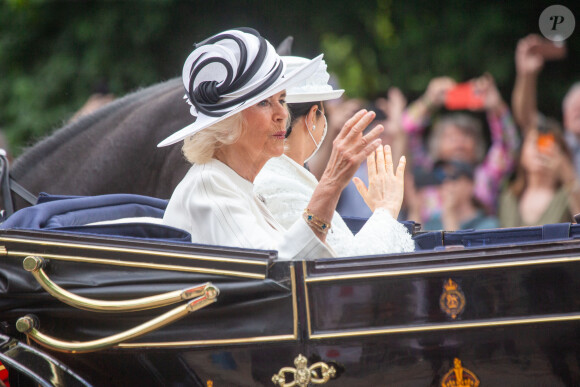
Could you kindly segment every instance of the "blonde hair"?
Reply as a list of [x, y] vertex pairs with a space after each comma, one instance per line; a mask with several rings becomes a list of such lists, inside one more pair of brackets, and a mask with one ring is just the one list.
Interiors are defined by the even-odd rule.
[[204, 164], [211, 160], [217, 149], [224, 145], [229, 145], [235, 143], [241, 135], [244, 125], [244, 121], [242, 113], [240, 112], [194, 134], [186, 138], [182, 147], [182, 152], [189, 163], [196, 164]]

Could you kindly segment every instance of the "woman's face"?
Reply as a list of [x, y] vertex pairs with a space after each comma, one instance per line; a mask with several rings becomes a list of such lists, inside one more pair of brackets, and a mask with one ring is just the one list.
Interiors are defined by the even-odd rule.
[[236, 143], [236, 147], [243, 151], [250, 160], [255, 163], [265, 162], [271, 158], [282, 155], [284, 148], [284, 144], [286, 129], [286, 123], [289, 115], [286, 107], [285, 98], [286, 92], [282, 91], [246, 109], [242, 113], [244, 118], [245, 124], [242, 134]]
[[525, 137], [522, 147], [520, 162], [525, 171], [534, 173], [545, 172], [547, 171], [550, 154], [546, 151], [554, 151], [557, 149], [552, 149], [541, 152], [537, 144], [539, 135], [538, 130], [531, 130]]
[[476, 143], [474, 138], [466, 133], [458, 127], [454, 125], [448, 125], [441, 134], [441, 138], [439, 146], [439, 158], [443, 160], [456, 160], [470, 163], [474, 163], [476, 160]]

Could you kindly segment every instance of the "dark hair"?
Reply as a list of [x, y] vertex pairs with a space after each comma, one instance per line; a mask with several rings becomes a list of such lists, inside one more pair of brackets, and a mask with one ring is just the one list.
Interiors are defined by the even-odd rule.
[[483, 135], [482, 125], [480, 121], [470, 114], [462, 113], [448, 113], [437, 120], [434, 125], [428, 140], [429, 154], [435, 159], [439, 159], [439, 151], [440, 143], [445, 140], [443, 136], [445, 129], [451, 126], [454, 126], [458, 128], [466, 135], [472, 138], [476, 145], [475, 154], [476, 163], [482, 162], [485, 156], [486, 146]]
[[290, 117], [288, 126], [285, 137], [287, 138], [291, 134], [293, 126], [296, 120], [306, 115], [310, 110], [313, 106], [317, 106], [318, 109], [316, 113], [317, 115], [321, 114], [319, 110], [322, 110], [322, 102], [308, 102], [304, 103], [293, 103], [287, 104], [288, 109]]
[[[526, 133], [523, 139], [516, 159], [517, 161], [516, 170], [511, 179], [509, 187], [514, 196], [519, 199], [524, 192], [527, 186], [527, 180], [525, 170], [521, 164], [522, 150], [526, 137], [535, 130], [540, 134], [550, 134], [554, 135], [555, 144], [566, 158], [572, 163], [573, 155], [564, 137], [564, 132], [557, 120], [549, 117], [541, 117], [537, 126]], [[562, 182], [559, 182], [558, 186], [562, 186]]]

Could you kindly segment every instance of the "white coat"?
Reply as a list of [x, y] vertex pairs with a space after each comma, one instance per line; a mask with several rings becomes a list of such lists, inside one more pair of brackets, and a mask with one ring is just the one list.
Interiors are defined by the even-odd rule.
[[[304, 210], [307, 206], [318, 183], [314, 175], [286, 155], [269, 159], [254, 181], [255, 192], [264, 197], [267, 207], [281, 225], [287, 227], [301, 217]], [[335, 252], [337, 256], [351, 256], [396, 253], [414, 251], [415, 246], [410, 234], [404, 226], [395, 219], [391, 215], [386, 209], [378, 208], [356, 235], [352, 233], [340, 215], [336, 211], [331, 222], [331, 228], [327, 235], [326, 242]]]
[[277, 250], [279, 259], [288, 260], [295, 258], [313, 259], [334, 256], [334, 252], [320, 240], [302, 218], [298, 219], [286, 229], [276, 221], [267, 208], [254, 194], [252, 182], [243, 178], [225, 164], [217, 160], [213, 159], [205, 164], [193, 165], [173, 193], [166, 210], [163, 220], [164, 224], [188, 231], [192, 236], [192, 242], [196, 243], [268, 250]]

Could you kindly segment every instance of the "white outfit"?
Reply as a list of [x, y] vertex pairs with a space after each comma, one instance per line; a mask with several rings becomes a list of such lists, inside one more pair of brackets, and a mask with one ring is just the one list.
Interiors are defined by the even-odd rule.
[[269, 250], [277, 250], [279, 259], [288, 260], [295, 258], [311, 259], [315, 258], [334, 257], [334, 252], [318, 238], [304, 220], [300, 218], [286, 229], [277, 222], [264, 204], [255, 196], [252, 183], [238, 175], [235, 171], [220, 161], [213, 159], [206, 164], [193, 165], [173, 193], [163, 218], [164, 224], [183, 229], [191, 233], [193, 242], [207, 244]]
[[[262, 169], [254, 181], [254, 187], [256, 194], [263, 197], [267, 206], [276, 219], [282, 226], [287, 227], [302, 217], [302, 213], [307, 206], [318, 183], [314, 175], [286, 155], [270, 159]], [[335, 211], [331, 224], [331, 228], [327, 235], [326, 242], [335, 252], [337, 256], [352, 256], [395, 253], [414, 251], [415, 244], [406, 228], [395, 219], [391, 215], [386, 209], [378, 208], [356, 235], [352, 233], [340, 215]]]

